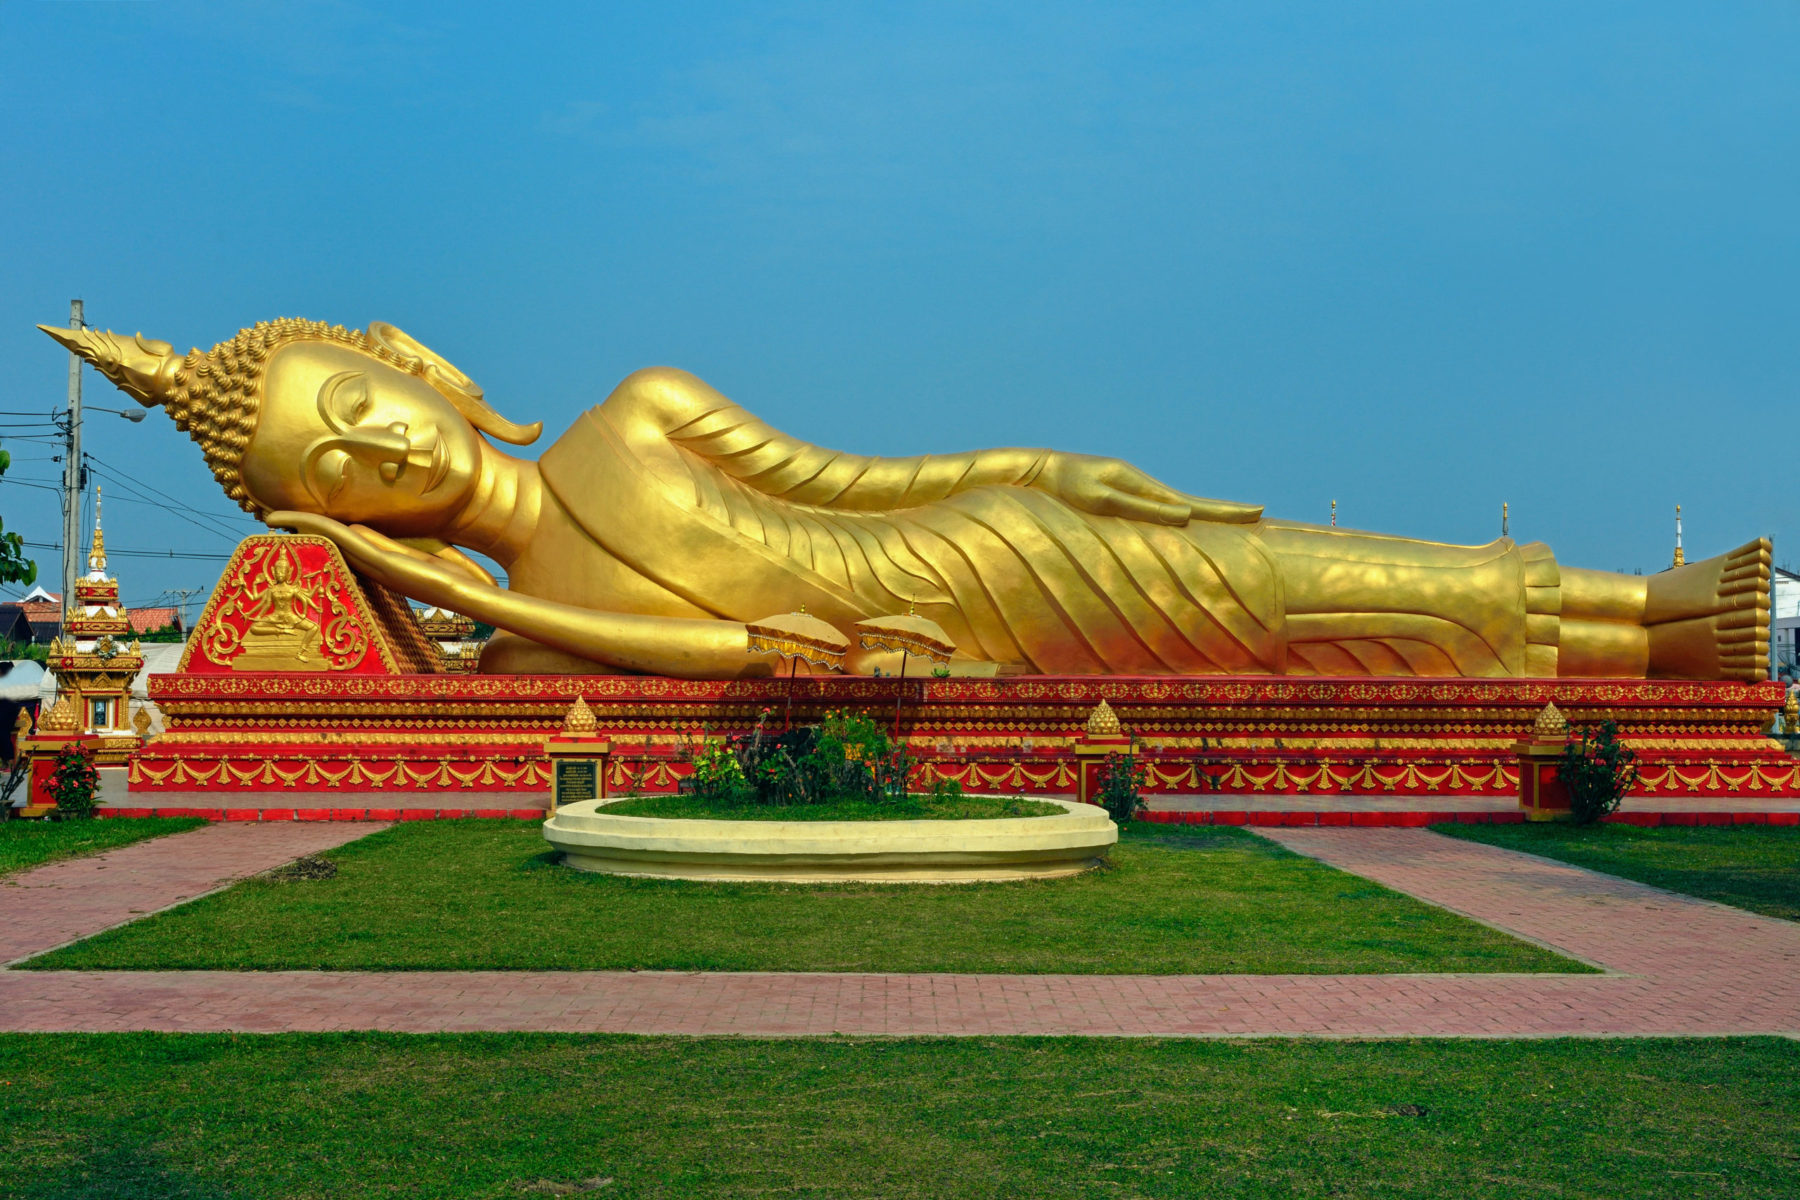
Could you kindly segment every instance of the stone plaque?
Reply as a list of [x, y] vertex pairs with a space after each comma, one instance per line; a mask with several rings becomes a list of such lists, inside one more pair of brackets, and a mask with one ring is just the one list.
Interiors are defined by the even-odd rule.
[[554, 801], [557, 806], [599, 798], [599, 773], [600, 759], [565, 759], [556, 762], [554, 770]]

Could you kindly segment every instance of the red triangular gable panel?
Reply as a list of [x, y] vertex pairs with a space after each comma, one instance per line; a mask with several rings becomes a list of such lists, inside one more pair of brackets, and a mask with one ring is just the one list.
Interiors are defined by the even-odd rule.
[[261, 534], [248, 537], [239, 545], [189, 637], [178, 671], [195, 674], [262, 672], [355, 675], [434, 674], [443, 670], [440, 656], [418, 628], [406, 600], [351, 572], [334, 543], [315, 536]]

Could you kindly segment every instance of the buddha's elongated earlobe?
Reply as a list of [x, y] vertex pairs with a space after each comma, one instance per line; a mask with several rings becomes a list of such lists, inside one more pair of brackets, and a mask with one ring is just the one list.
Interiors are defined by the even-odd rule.
[[451, 402], [474, 427], [497, 440], [516, 445], [526, 445], [536, 440], [542, 431], [542, 421], [524, 425], [507, 420], [486, 403], [483, 388], [446, 359], [393, 325], [385, 322], [372, 322], [368, 330], [369, 339], [409, 363], [416, 364], [417, 372]]

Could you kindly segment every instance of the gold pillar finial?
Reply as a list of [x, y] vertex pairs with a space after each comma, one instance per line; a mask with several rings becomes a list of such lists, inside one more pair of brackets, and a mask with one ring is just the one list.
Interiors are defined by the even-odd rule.
[[566, 712], [563, 725], [560, 731], [561, 737], [593, 737], [597, 732], [597, 718], [582, 696], [577, 695], [576, 699]]
[[1533, 732], [1535, 736], [1542, 738], [1552, 738], [1566, 736], [1569, 732], [1569, 724], [1565, 715], [1552, 702], [1546, 704], [1534, 721]]
[[1337, 524], [1336, 509], [1337, 511], [1337, 502], [1334, 498], [1330, 503], [1330, 511], [1331, 509], [1330, 521], [1331, 527], [1335, 528]]
[[1502, 510], [1502, 537], [1509, 536], [1509, 504], [1503, 501]]
[[1108, 702], [1103, 697], [1099, 703], [1091, 712], [1084, 726], [1085, 733], [1090, 737], [1118, 737], [1122, 730], [1120, 721]]
[[1671, 568], [1685, 565], [1685, 557], [1682, 542], [1682, 523], [1681, 506], [1679, 502], [1675, 507], [1675, 546]]

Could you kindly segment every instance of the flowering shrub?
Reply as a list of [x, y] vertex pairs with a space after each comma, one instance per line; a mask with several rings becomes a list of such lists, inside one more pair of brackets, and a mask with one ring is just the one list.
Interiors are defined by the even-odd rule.
[[71, 742], [57, 753], [49, 786], [50, 794], [56, 805], [53, 815], [58, 819], [84, 819], [93, 817], [97, 802], [98, 774], [91, 752], [82, 744]]
[[1615, 811], [1639, 779], [1638, 756], [1618, 739], [1616, 722], [1609, 719], [1601, 722], [1598, 727], [1582, 729], [1580, 740], [1567, 745], [1556, 775], [1569, 791], [1572, 818], [1576, 824], [1590, 825]]
[[819, 724], [772, 734], [767, 728], [769, 715], [765, 710], [750, 733], [708, 744], [694, 756], [695, 770], [682, 786], [697, 797], [721, 804], [815, 804], [857, 800], [877, 801], [904, 798], [914, 765], [912, 757], [892, 747], [881, 725], [869, 717], [834, 709]]
[[710, 799], [740, 803], [750, 792], [750, 785], [736, 756], [723, 741], [711, 741], [694, 755], [694, 771], [687, 782], [692, 793]]
[[1141, 791], [1147, 781], [1147, 770], [1138, 764], [1135, 743], [1129, 752], [1108, 756], [1099, 769], [1097, 793], [1093, 799], [1105, 809], [1114, 822], [1120, 825], [1128, 824], [1137, 813], [1144, 809]]

